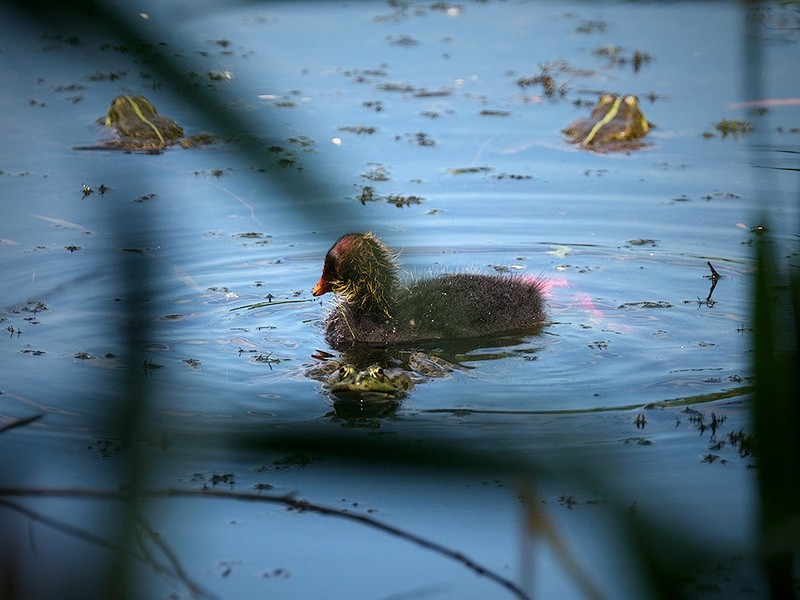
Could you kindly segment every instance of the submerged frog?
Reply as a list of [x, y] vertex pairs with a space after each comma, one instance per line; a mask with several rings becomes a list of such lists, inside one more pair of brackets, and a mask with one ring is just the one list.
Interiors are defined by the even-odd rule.
[[364, 369], [360, 369], [352, 364], [348, 363], [343, 364], [335, 360], [328, 361], [310, 369], [305, 373], [308, 377], [322, 381], [330, 393], [340, 399], [364, 402], [389, 401], [401, 398], [418, 382], [446, 376], [457, 367], [437, 357], [430, 356], [422, 352], [414, 352], [409, 355], [404, 365], [397, 367], [386, 367], [379, 364], [373, 364]]
[[651, 126], [640, 109], [637, 97], [633, 95], [617, 96], [610, 94], [603, 94], [588, 118], [579, 119], [570, 124], [563, 132], [572, 143], [580, 144], [583, 148], [597, 152], [626, 151], [643, 147], [645, 143], [640, 140], [649, 130]]
[[405, 396], [406, 392], [412, 388], [414, 384], [409, 375], [400, 369], [386, 369], [376, 364], [360, 371], [350, 364], [345, 364], [335, 371], [326, 379], [326, 383], [329, 387], [331, 393], [340, 398], [363, 400], [389, 400]]
[[186, 148], [210, 142], [212, 138], [203, 135], [184, 138], [184, 129], [169, 118], [159, 114], [151, 103], [145, 97], [123, 95], [114, 99], [105, 118], [98, 121], [117, 133], [117, 138], [101, 142], [97, 146], [79, 147], [75, 149], [113, 149], [111, 150], [158, 152], [170, 146], [178, 144]]

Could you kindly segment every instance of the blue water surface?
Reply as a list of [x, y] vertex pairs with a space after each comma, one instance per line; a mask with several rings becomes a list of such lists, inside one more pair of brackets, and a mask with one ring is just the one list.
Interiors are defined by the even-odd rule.
[[[754, 461], [727, 439], [730, 432], [748, 432], [751, 252], [758, 225], [769, 225], [778, 257], [797, 257], [797, 11], [766, 2], [750, 13], [739, 3], [647, 3], [471, 2], [459, 5], [310, 2], [219, 4], [176, 2], [118, 6], [124, 20], [187, 78], [177, 82], [111, 33], [97, 32], [80, 16], [60, 24], [37, 22], [3, 7], [0, 184], [1, 320], [7, 336], [0, 346], [0, 424], [41, 413], [35, 424], [1, 433], [4, 486], [117, 490], [126, 484], [130, 447], [119, 441], [118, 410], [129, 396], [122, 382], [134, 381], [150, 400], [137, 438], [152, 461], [148, 488], [197, 491], [203, 488], [284, 494], [375, 518], [457, 550], [520, 585], [536, 598], [579, 598], [588, 595], [547, 536], [525, 530], [524, 489], [507, 470], [440, 474], [337, 457], [231, 446], [230, 438], [243, 433], [264, 439], [296, 432], [390, 440], [406, 448], [430, 442], [528, 461], [538, 500], [591, 580], [608, 597], [643, 597], [639, 566], [619, 520], [638, 513], [718, 554], [716, 571], [690, 560], [691, 575], [733, 597], [764, 585], [754, 570]], [[311, 297], [327, 249], [344, 232], [372, 230], [396, 251], [407, 279], [461, 270], [518, 273], [548, 282], [548, 321], [541, 335], [462, 347], [443, 343], [423, 347], [463, 366], [447, 377], [419, 384], [387, 418], [352, 419], [337, 414], [321, 383], [305, 375], [328, 352], [322, 322], [334, 299]], [[511, 598], [508, 590], [452, 561], [395, 536], [343, 519], [230, 500], [162, 498], [145, 503], [146, 517], [209, 597], [347, 598]], [[6, 506], [2, 530], [14, 544], [21, 597], [51, 597], [79, 566], [103, 565], [109, 552]], [[219, 137], [211, 146], [153, 154], [73, 149], [109, 137], [98, 121], [119, 94], [144, 95], [191, 134], [207, 131]], [[645, 148], [629, 153], [589, 153], [565, 142], [560, 129], [588, 113], [600, 92], [637, 94], [653, 127]], [[29, 509], [107, 535], [118, 505], [79, 498], [24, 499]], [[187, 582], [165, 576], [145, 561], [135, 568], [141, 597], [191, 597]], [[200, 88], [248, 125], [247, 136], [227, 134], [227, 118], [185, 99]], [[757, 34], [764, 66], [757, 77], [747, 70], [746, 19]], [[723, 138], [713, 124], [734, 117], [754, 123], [753, 135]], [[556, 94], [516, 82], [544, 71], [556, 80]], [[103, 597], [101, 584], [88, 576], [84, 597]], [[780, 99], [764, 113], [738, 103]], [[372, 186], [377, 200], [359, 202], [364, 186]], [[710, 263], [722, 275], [711, 296]], [[631, 62], [636, 50], [649, 56], [636, 71]]]

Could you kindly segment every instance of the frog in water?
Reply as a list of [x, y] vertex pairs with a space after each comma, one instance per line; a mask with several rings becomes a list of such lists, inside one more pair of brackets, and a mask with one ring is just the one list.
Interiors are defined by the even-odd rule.
[[437, 357], [433, 357], [421, 352], [414, 352], [409, 355], [406, 362], [402, 367], [385, 367], [379, 364], [373, 364], [362, 370], [349, 363], [343, 364], [335, 360], [328, 361], [308, 370], [306, 375], [311, 378], [321, 380], [330, 393], [341, 399], [363, 401], [386, 401], [404, 397], [415, 384], [415, 380], [420, 381], [447, 376], [456, 367]]
[[328, 376], [326, 382], [332, 394], [341, 398], [361, 400], [387, 400], [403, 397], [414, 385], [409, 375], [401, 369], [386, 369], [376, 364], [360, 371], [350, 364], [345, 364]]
[[570, 142], [578, 144], [583, 148], [597, 152], [620, 151], [628, 151], [643, 147], [645, 143], [640, 140], [652, 127], [640, 109], [637, 97], [633, 95], [617, 96], [610, 94], [603, 94], [588, 118], [578, 119], [563, 130]]
[[167, 147], [179, 144], [186, 148], [210, 142], [212, 137], [203, 135], [184, 138], [184, 129], [169, 118], [159, 114], [151, 103], [142, 96], [121, 95], [114, 99], [105, 118], [98, 121], [117, 133], [117, 138], [101, 142], [96, 146], [79, 147], [75, 149], [107, 149], [129, 151], [159, 152]]

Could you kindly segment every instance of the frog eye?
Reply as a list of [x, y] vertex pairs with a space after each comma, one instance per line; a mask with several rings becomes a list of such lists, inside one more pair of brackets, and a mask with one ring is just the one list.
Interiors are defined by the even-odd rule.
[[382, 367], [376, 365], [371, 368], [371, 374], [374, 378], [382, 381], [383, 380], [385, 376], [384, 371]]
[[627, 95], [624, 99], [625, 104], [631, 107], [636, 107], [638, 104], [638, 100], [636, 96], [632, 95]]
[[608, 93], [602, 95], [599, 101], [600, 104], [606, 104], [613, 103], [614, 99], [614, 96]]

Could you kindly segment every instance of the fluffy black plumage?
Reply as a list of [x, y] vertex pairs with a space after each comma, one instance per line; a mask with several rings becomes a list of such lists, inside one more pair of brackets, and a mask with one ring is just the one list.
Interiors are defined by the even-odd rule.
[[336, 349], [355, 345], [382, 346], [414, 341], [481, 337], [510, 333], [535, 333], [541, 328], [545, 315], [540, 283], [532, 278], [505, 275], [451, 274], [420, 281], [404, 286], [399, 283], [393, 253], [372, 233], [344, 235], [327, 253], [322, 276], [312, 292], [316, 296], [333, 290], [340, 301], [326, 317], [326, 340]]

